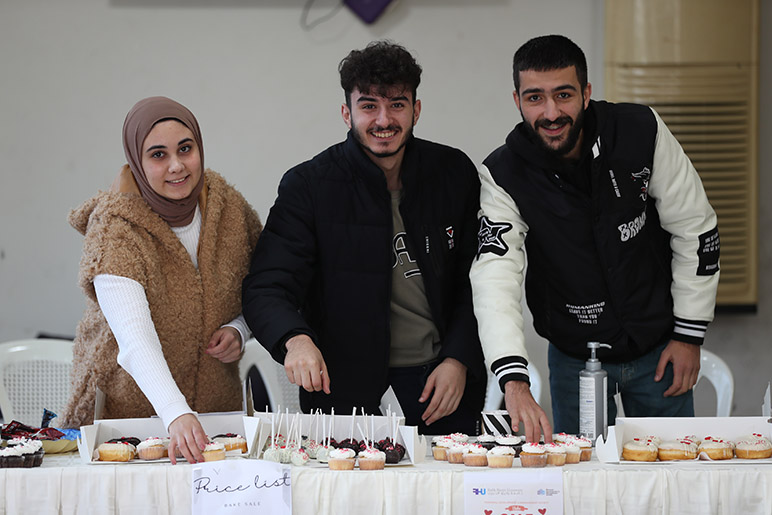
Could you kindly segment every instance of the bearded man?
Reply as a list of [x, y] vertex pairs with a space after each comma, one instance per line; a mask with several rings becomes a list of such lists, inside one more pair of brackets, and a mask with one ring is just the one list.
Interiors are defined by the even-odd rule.
[[714, 311], [719, 267], [719, 243], [716, 216], [707, 199], [697, 171], [657, 113], [647, 106], [592, 101], [584, 52], [564, 35], [537, 36], [523, 45], [513, 56], [514, 99], [523, 119], [480, 167], [481, 187], [480, 249], [471, 271], [474, 304], [486, 361], [498, 378], [514, 430], [522, 424], [528, 441], [538, 440], [540, 433], [551, 442], [552, 428], [545, 413], [530, 394], [521, 305], [525, 253], [528, 258], [525, 289], [536, 332], [549, 342], [548, 357], [553, 418], [557, 432], [579, 433], [579, 374], [590, 355], [587, 342], [608, 344], [597, 353], [608, 376], [608, 420], [613, 423], [617, 410], [611, 396], [620, 391], [626, 416], [694, 416], [692, 389], [699, 374], [700, 348]]

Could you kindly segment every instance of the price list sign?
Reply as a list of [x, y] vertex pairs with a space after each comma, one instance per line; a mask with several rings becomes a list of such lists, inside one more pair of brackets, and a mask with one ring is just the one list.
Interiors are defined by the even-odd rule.
[[562, 472], [559, 467], [538, 469], [511, 469], [503, 471], [464, 472], [464, 515], [563, 515], [563, 487]]
[[192, 514], [209, 515], [213, 513], [233, 515], [252, 514], [291, 515], [291, 475], [289, 466], [260, 460], [243, 460], [239, 459], [202, 463], [192, 469]]

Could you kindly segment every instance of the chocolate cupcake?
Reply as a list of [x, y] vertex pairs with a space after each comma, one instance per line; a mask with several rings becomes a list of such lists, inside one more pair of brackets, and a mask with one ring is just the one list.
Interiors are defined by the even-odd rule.
[[24, 460], [21, 449], [17, 446], [11, 446], [0, 450], [0, 461], [2, 461], [2, 468], [23, 468]]
[[42, 463], [45, 452], [41, 447], [39, 450], [35, 451], [34, 456], [35, 458], [33, 467], [38, 467], [42, 465]]
[[476, 444], [483, 446], [486, 450], [490, 450], [496, 446], [496, 439], [493, 435], [487, 434], [483, 434], [476, 437]]
[[519, 436], [513, 435], [503, 436], [496, 437], [496, 445], [501, 446], [507, 446], [512, 448], [515, 452], [515, 457], [519, 457], [521, 450], [522, 450], [523, 438]]

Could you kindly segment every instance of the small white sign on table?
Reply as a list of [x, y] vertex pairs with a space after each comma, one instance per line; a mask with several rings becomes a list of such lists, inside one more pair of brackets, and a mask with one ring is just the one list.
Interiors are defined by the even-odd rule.
[[222, 513], [231, 515], [252, 514], [291, 515], [291, 473], [288, 465], [260, 460], [237, 459], [202, 463], [192, 468], [192, 514], [209, 515], [213, 513]]
[[563, 490], [562, 469], [558, 467], [551, 468], [518, 468], [499, 471], [485, 471], [464, 473], [464, 514], [470, 515], [563, 515]]

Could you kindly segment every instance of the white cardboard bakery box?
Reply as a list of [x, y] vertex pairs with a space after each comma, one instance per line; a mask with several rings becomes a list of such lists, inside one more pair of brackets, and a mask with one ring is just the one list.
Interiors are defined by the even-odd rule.
[[[108, 463], [115, 466], [116, 462], [101, 462], [93, 460], [94, 452], [99, 445], [113, 438], [128, 437], [135, 437], [141, 440], [151, 437], [164, 437], [168, 434], [161, 419], [157, 417], [150, 418], [116, 419], [95, 420], [93, 424], [80, 427], [81, 434], [78, 440], [78, 449], [82, 461], [88, 463], [103, 464]], [[198, 414], [198, 418], [206, 434], [213, 436], [219, 434], [229, 433], [248, 434], [252, 419], [241, 412], [229, 412], [227, 413], [212, 413]], [[248, 451], [250, 439], [247, 435]]]
[[[81, 435], [78, 441], [78, 449], [82, 462], [94, 464], [114, 464], [118, 462], [100, 462], [94, 460], [95, 449], [102, 443], [114, 438], [127, 437], [135, 437], [141, 440], [151, 437], [169, 436], [160, 417], [125, 419], [99, 419], [104, 406], [104, 394], [98, 389], [95, 408], [96, 419], [93, 424], [80, 427]], [[253, 412], [250, 388], [247, 384], [244, 397], [247, 401], [244, 412], [214, 413], [206, 413], [198, 414], [199, 421], [207, 435], [234, 433], [244, 435], [248, 446], [247, 458], [260, 458], [266, 442], [270, 437], [272, 417], [275, 425], [280, 415], [269, 412]], [[382, 416], [366, 417], [368, 428], [363, 427], [365, 417], [335, 414], [331, 437], [341, 440], [350, 436], [352, 428], [357, 439], [361, 439], [360, 428], [371, 433], [376, 441], [392, 435], [390, 430], [392, 418]], [[425, 457], [427, 444], [424, 437], [418, 435], [417, 426], [404, 426], [404, 418], [397, 416], [397, 441], [406, 447], [406, 456], [411, 464], [421, 463]], [[296, 416], [302, 430], [302, 434], [316, 438], [312, 432], [318, 422], [313, 419], [314, 415], [300, 414]], [[283, 418], [281, 432], [286, 435], [295, 413]], [[143, 463], [135, 460], [129, 463]], [[154, 462], [169, 460], [165, 458]], [[326, 416], [328, 425], [330, 417]]]
[[[617, 418], [615, 425], [609, 427], [606, 440], [599, 436], [596, 442], [596, 454], [600, 462], [641, 465], [647, 463], [622, 460], [621, 456], [624, 443], [634, 438], [655, 435], [664, 440], [671, 440], [691, 435], [701, 439], [707, 436], [711, 436], [735, 441], [752, 433], [759, 433], [772, 439], [772, 428], [770, 386], [768, 385], [762, 406], [762, 416], [752, 417], [732, 417], [638, 418], [628, 417]], [[732, 464], [745, 463], [749, 464], [772, 463], [772, 459], [741, 459], [733, 458]], [[702, 456], [697, 464], [701, 465], [711, 461]], [[650, 462], [662, 466], [671, 462]], [[722, 463], [721, 460], [712, 463]], [[685, 463], [679, 460], [679, 464]]]
[[[101, 462], [95, 459], [95, 451], [99, 445], [111, 439], [125, 437], [134, 437], [142, 440], [152, 437], [167, 437], [168, 433], [161, 419], [156, 416], [148, 418], [113, 419], [101, 419], [104, 407], [105, 394], [97, 387], [95, 402], [95, 418], [94, 423], [80, 428], [80, 436], [77, 441], [79, 454], [83, 462], [93, 464], [110, 464], [114, 465], [119, 462]], [[244, 411], [238, 412], [204, 413], [197, 415], [202, 427], [207, 435], [213, 436], [218, 434], [235, 433], [245, 436], [248, 446], [248, 455], [251, 450], [257, 427], [254, 419], [249, 415], [253, 413], [251, 384], [247, 381], [243, 386]], [[168, 461], [168, 457], [152, 462]], [[141, 463], [141, 461], [134, 461], [130, 463]], [[228, 451], [233, 454], [239, 451]]]
[[[269, 412], [254, 412], [253, 419], [258, 423], [254, 426], [247, 429], [247, 441], [251, 439], [253, 445], [250, 449], [249, 457], [261, 459], [263, 450], [270, 439], [273, 424], [273, 431], [286, 436], [294, 420], [296, 425], [300, 425], [302, 434], [317, 440], [322, 440], [322, 433], [319, 415], [305, 414], [292, 414], [281, 416], [281, 427], [278, 427], [281, 414]], [[395, 418], [384, 416], [378, 416], [340, 415], [336, 413], [333, 418], [329, 415], [324, 415], [324, 424], [328, 426], [332, 422], [331, 436], [338, 441], [352, 437], [361, 440], [363, 432], [376, 441], [392, 436], [392, 422]], [[396, 417], [396, 431], [395, 440], [404, 446], [406, 451], [405, 456], [411, 465], [425, 461], [427, 445], [425, 437], [418, 434], [416, 426], [405, 426], [403, 417]], [[256, 432], [250, 434], [250, 429]]]

